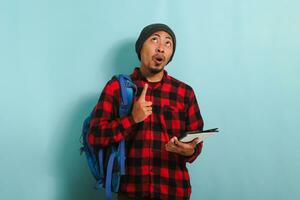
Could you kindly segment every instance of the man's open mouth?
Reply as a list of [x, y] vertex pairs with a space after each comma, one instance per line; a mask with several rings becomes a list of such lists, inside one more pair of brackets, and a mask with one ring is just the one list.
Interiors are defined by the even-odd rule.
[[155, 63], [156, 65], [160, 65], [161, 64], [165, 61], [165, 57], [164, 56], [159, 54], [155, 54], [152, 58], [152, 59]]

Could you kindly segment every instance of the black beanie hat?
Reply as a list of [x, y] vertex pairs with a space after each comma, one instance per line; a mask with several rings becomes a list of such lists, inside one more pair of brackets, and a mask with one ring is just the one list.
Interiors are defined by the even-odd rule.
[[168, 60], [168, 64], [172, 59], [175, 51], [176, 45], [176, 38], [174, 33], [171, 29], [171, 28], [164, 24], [158, 23], [154, 23], [156, 24], [151, 24], [145, 27], [144, 28], [141, 32], [136, 42], [135, 47], [136, 52], [138, 56], [139, 60], [141, 60], [141, 58], [140, 53], [143, 45], [146, 39], [152, 35], [154, 33], [158, 31], [164, 31], [168, 33], [172, 37], [173, 45], [173, 51], [169, 61]]

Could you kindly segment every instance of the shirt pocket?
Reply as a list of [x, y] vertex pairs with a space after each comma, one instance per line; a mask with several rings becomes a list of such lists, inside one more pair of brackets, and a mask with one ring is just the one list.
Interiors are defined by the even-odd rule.
[[180, 108], [168, 105], [164, 105], [162, 109], [161, 120], [162, 126], [168, 134], [170, 138], [174, 136], [179, 137], [184, 133], [185, 129], [185, 111], [182, 109], [178, 109]]

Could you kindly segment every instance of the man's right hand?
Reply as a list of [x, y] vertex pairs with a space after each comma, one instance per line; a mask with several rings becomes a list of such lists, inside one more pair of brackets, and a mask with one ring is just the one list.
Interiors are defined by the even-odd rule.
[[141, 94], [141, 95], [138, 100], [134, 103], [132, 111], [132, 115], [135, 122], [138, 123], [144, 121], [148, 116], [152, 114], [152, 102], [150, 101], [146, 101], [145, 99], [148, 87], [148, 84], [145, 84], [145, 85]]

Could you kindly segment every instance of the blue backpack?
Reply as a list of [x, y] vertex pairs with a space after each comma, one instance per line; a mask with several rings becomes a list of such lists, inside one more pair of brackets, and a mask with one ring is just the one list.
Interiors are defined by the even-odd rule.
[[[105, 195], [107, 200], [111, 200], [112, 196], [112, 192], [118, 192], [120, 183], [121, 175], [125, 175], [125, 139], [116, 144], [111, 144], [110, 146], [103, 148], [98, 148], [91, 146], [88, 142], [88, 134], [90, 125], [90, 121], [92, 113], [90, 114], [84, 121], [82, 129], [81, 142], [82, 146], [80, 149], [80, 151], [85, 153], [89, 168], [91, 172], [96, 180], [96, 189], [105, 188]], [[119, 108], [119, 112], [120, 118], [130, 113], [132, 105], [134, 95], [136, 95], [136, 85], [132, 81], [130, 77], [125, 75], [118, 75], [115, 76], [118, 80], [120, 84], [120, 93], [121, 99]]]

